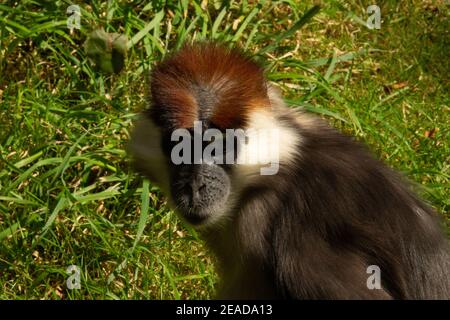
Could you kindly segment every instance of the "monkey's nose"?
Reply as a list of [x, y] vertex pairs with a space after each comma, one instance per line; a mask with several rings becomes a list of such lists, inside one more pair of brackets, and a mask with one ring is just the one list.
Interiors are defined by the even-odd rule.
[[191, 206], [195, 206], [201, 200], [204, 189], [205, 191], [206, 186], [203, 180], [203, 179], [199, 178], [194, 180], [190, 183], [190, 194], [191, 198], [190, 200]]

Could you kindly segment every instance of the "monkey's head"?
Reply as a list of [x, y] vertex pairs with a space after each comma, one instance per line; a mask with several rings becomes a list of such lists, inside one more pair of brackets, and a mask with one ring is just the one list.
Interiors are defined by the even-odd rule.
[[[276, 154], [267, 149], [264, 155], [255, 154], [256, 149], [277, 145], [270, 133], [263, 138], [256, 139], [255, 129], [280, 128], [271, 109], [271, 98], [262, 68], [239, 52], [212, 43], [202, 43], [186, 46], [156, 66], [151, 73], [150, 94], [150, 108], [144, 112], [135, 125], [130, 145], [135, 167], [152, 181], [160, 186], [179, 215], [191, 224], [197, 225], [206, 224], [226, 214], [226, 209], [230, 207], [229, 202], [236, 190], [236, 185], [248, 176], [258, 173], [262, 163], [261, 157], [265, 157], [267, 164]], [[250, 133], [247, 129], [254, 129]], [[277, 149], [276, 153], [283, 152]]]

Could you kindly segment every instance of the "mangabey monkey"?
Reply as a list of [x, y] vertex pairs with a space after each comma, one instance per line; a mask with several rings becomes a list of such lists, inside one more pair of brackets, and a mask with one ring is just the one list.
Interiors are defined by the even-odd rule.
[[[136, 123], [130, 143], [130, 151], [137, 169], [159, 185], [180, 217], [197, 228], [217, 257], [221, 282], [218, 298], [368, 299], [416, 299], [450, 298], [450, 263], [448, 246], [435, 213], [414, 194], [400, 176], [372, 157], [365, 147], [330, 127], [322, 120], [304, 112], [287, 108], [276, 89], [266, 81], [262, 68], [238, 51], [210, 43], [187, 45], [155, 67], [151, 74], [151, 105]], [[278, 173], [269, 175], [261, 174], [261, 164], [252, 161], [234, 164], [206, 161], [201, 164], [174, 164], [171, 155], [178, 140], [171, 136], [175, 129], [186, 128], [185, 132], [192, 132], [196, 121], [200, 121], [203, 129], [213, 128], [224, 134], [227, 129], [277, 129], [277, 140], [269, 135], [262, 143], [251, 134], [235, 143], [235, 159], [246, 153], [251, 154], [257, 149], [277, 145], [277, 154], [272, 153], [270, 161], [279, 163]], [[366, 271], [370, 265], [379, 266], [381, 273], [381, 288], [369, 289], [367, 280], [372, 275]]]

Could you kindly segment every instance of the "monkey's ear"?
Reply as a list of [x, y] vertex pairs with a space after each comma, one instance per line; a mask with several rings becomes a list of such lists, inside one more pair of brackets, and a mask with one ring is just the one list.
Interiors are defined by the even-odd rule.
[[280, 88], [276, 85], [270, 82], [266, 82], [267, 92], [272, 109], [280, 108], [281, 107], [285, 107], [285, 103], [282, 97], [282, 93]]
[[168, 162], [161, 147], [162, 133], [159, 127], [144, 113], [134, 122], [134, 126], [131, 133], [131, 138], [127, 146], [127, 152], [131, 155], [133, 164], [136, 170], [158, 185], [165, 192], [169, 191]]

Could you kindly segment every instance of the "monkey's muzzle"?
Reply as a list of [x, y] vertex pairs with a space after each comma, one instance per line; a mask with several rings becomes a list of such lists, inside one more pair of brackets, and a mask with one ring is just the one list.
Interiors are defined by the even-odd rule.
[[173, 165], [171, 172], [171, 195], [178, 212], [186, 221], [194, 225], [198, 225], [203, 223], [214, 215], [225, 203], [228, 197], [230, 188], [230, 180], [226, 171], [218, 165], [212, 164], [183, 164], [181, 165]]

